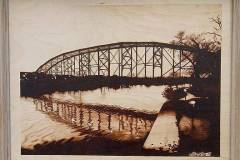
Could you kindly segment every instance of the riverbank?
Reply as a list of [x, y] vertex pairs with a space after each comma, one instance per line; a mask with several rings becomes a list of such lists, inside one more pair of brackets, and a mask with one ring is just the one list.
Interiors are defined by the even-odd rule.
[[217, 81], [213, 79], [200, 79], [196, 81], [194, 78], [188, 77], [154, 77], [156, 78], [148, 77], [130, 77], [108, 76], [87, 76], [79, 77], [68, 75], [52, 75], [42, 74], [33, 72], [20, 72], [20, 78], [21, 96], [26, 97], [39, 97], [44, 94], [49, 94], [53, 93], [57, 91], [61, 92], [68, 91], [79, 91], [77, 90], [83, 91], [94, 90], [100, 88], [106, 87], [114, 89], [117, 89], [139, 85], [149, 86], [168, 85], [178, 85], [182, 84], [201, 83], [209, 83]]

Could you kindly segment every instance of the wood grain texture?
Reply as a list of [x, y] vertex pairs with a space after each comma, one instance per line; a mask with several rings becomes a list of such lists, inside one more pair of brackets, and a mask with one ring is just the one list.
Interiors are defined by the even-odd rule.
[[10, 158], [10, 116], [9, 93], [10, 89], [9, 84], [9, 63], [8, 34], [8, 1], [6, 0], [0, 0], [0, 8], [1, 6], [0, 13], [1, 17], [0, 18], [0, 47], [0, 160], [9, 160]]
[[231, 158], [232, 160], [236, 160], [240, 159], [240, 91], [239, 93], [240, 86], [239, 88], [240, 80], [240, 74], [239, 70], [240, 66], [240, 30], [239, 32], [240, 24], [240, 4], [239, 0], [233, 0], [233, 28], [232, 41], [233, 45], [232, 50], [232, 82], [231, 109]]

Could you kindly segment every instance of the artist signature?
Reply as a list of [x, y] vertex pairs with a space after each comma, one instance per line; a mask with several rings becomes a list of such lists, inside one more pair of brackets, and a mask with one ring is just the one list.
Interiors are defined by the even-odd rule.
[[194, 157], [209, 157], [213, 154], [210, 152], [205, 152], [207, 153], [203, 152], [193, 152], [189, 154], [189, 156]]

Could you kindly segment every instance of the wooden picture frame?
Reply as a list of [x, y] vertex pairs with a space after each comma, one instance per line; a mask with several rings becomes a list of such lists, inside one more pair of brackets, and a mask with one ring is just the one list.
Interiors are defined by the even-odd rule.
[[[13, 89], [10, 85], [10, 78], [11, 66], [10, 59], [11, 53], [10, 55], [11, 48], [9, 44], [9, 34], [11, 34], [11, 30], [9, 30], [9, 0], [0, 0], [0, 48], [0, 160], [17, 160], [10, 156], [12, 151], [11, 145], [14, 145], [13, 138], [11, 136], [12, 130], [10, 121], [11, 117], [10, 118], [11, 108], [10, 93]], [[232, 0], [231, 4], [232, 6], [232, 26], [231, 30], [232, 35], [230, 37], [232, 42], [231, 51], [231, 94], [231, 98], [231, 116], [229, 117], [231, 122], [230, 127], [231, 128], [230, 135], [230, 149], [230, 155], [221, 155], [219, 158], [226, 157], [232, 160], [236, 160], [240, 159], [240, 138], [239, 134], [240, 126], [240, 92], [239, 94], [240, 73], [238, 70], [240, 67], [240, 34], [239, 30], [240, 26], [240, 4], [239, 0]], [[108, 3], [113, 1], [96, 1], [96, 3]], [[113, 157], [109, 157], [105, 159], [110, 159]], [[221, 2], [224, 3], [224, 0]]]

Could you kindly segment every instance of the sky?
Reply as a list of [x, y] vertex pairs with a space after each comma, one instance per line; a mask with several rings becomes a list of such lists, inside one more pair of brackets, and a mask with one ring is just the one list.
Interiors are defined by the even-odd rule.
[[167, 43], [171, 41], [178, 31], [186, 31], [186, 33], [198, 33], [212, 31], [214, 25], [210, 22], [209, 18], [221, 15], [221, 5], [213, 4], [203, 4], [199, 5], [189, 4], [176, 4], [166, 5], [162, 4], [154, 5], [107, 5], [103, 4], [99, 5], [85, 5], [72, 0], [68, 1], [60, 0], [49, 0], [44, 2], [35, 0], [23, 0], [19, 1], [15, 0], [14, 3], [10, 3], [10, 54], [15, 56], [10, 63], [17, 63], [19, 71], [34, 71], [42, 64], [49, 59], [61, 53], [82, 48], [111, 43], [129, 41], [154, 41]]

